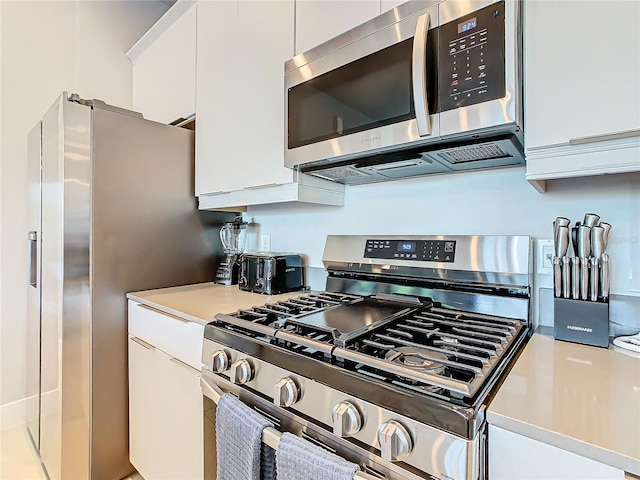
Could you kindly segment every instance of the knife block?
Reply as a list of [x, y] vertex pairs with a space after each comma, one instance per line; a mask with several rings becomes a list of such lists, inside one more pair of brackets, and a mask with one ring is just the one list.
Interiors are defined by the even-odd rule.
[[554, 339], [607, 348], [609, 344], [609, 302], [595, 302], [561, 298], [554, 298]]

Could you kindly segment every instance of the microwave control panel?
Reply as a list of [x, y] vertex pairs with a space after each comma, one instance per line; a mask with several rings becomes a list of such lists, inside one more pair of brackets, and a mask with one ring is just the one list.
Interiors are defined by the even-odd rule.
[[391, 240], [367, 239], [364, 255], [365, 258], [369, 258], [401, 260], [445, 262], [454, 262], [456, 245], [456, 241], [446, 240]]
[[471, 13], [439, 27], [439, 42], [440, 50], [438, 54], [440, 95], [439, 102], [441, 112], [501, 98], [506, 95], [505, 74], [505, 5], [502, 1]]

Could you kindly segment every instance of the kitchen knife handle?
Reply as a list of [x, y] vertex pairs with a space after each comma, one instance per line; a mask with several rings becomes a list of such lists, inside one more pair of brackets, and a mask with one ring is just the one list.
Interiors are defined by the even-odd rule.
[[597, 301], [598, 297], [599, 285], [599, 259], [593, 256], [590, 260], [590, 300], [593, 302]]
[[578, 227], [578, 256], [582, 258], [586, 258], [590, 256], [591, 248], [590, 238], [591, 236], [590, 227], [582, 225]]
[[602, 247], [603, 252], [607, 250], [606, 249], [608, 245], [609, 234], [611, 229], [611, 225], [608, 223], [604, 222], [600, 222], [600, 227], [602, 227], [604, 231], [603, 232], [603, 249]]
[[583, 225], [590, 226], [588, 227], [598, 226], [600, 218], [599, 215], [592, 213], [586, 213], [583, 220]]
[[569, 227], [565, 226], [558, 226], [556, 233], [556, 250], [555, 254], [560, 257], [564, 257], [566, 254], [568, 249], [570, 233], [569, 231]]
[[570, 293], [571, 277], [571, 269], [570, 258], [566, 256], [562, 257], [562, 294], [563, 298], [570, 298], [571, 292]]
[[571, 257], [572, 271], [571, 277], [572, 287], [572, 299], [580, 299], [580, 259], [577, 257]]
[[580, 296], [582, 300], [587, 300], [589, 291], [588, 287], [589, 285], [589, 259], [585, 257], [581, 257], [580, 260], [581, 264], [580, 271], [581, 269], [580, 290], [581, 295]]
[[578, 245], [579, 245], [578, 236], [579, 238], [578, 231], [578, 226], [574, 226], [571, 230], [571, 242], [573, 250], [573, 254], [575, 258], [580, 256]]
[[561, 297], [562, 289], [562, 279], [561, 258], [554, 255], [553, 259], [554, 275], [554, 289], [555, 297]]
[[602, 297], [606, 302], [609, 296], [610, 284], [609, 258], [609, 254], [603, 253], [601, 261], [601, 268], [600, 272], [601, 278], [601, 287]]
[[591, 240], [590, 238], [592, 256], [593, 256], [599, 259], [604, 251], [604, 228], [600, 226], [593, 226], [591, 229]]

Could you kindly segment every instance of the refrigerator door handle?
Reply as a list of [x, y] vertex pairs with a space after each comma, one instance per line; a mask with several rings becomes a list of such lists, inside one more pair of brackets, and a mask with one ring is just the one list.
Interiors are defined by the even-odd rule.
[[28, 236], [29, 240], [29, 285], [33, 287], [37, 288], [37, 251], [38, 253], [37, 244], [37, 231], [30, 231]]

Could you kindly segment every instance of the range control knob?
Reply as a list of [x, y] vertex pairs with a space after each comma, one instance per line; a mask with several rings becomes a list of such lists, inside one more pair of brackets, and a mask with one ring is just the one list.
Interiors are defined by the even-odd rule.
[[362, 428], [362, 416], [357, 407], [348, 401], [344, 401], [335, 405], [332, 411], [333, 433], [341, 437], [349, 437], [354, 435]]
[[300, 393], [299, 389], [295, 381], [289, 377], [285, 377], [278, 381], [275, 386], [274, 403], [279, 406], [289, 407], [298, 401]]
[[254, 371], [253, 367], [249, 361], [245, 359], [241, 359], [231, 364], [230, 379], [234, 384], [242, 385], [248, 382], [253, 379]]
[[389, 461], [396, 462], [404, 460], [411, 452], [413, 448], [413, 443], [410, 435], [407, 429], [399, 422], [392, 420], [382, 424], [379, 428], [377, 433], [378, 441], [380, 445], [382, 458]]
[[221, 373], [225, 371], [229, 368], [230, 360], [229, 355], [223, 350], [216, 350], [211, 354], [210, 361], [210, 370], [217, 373]]

